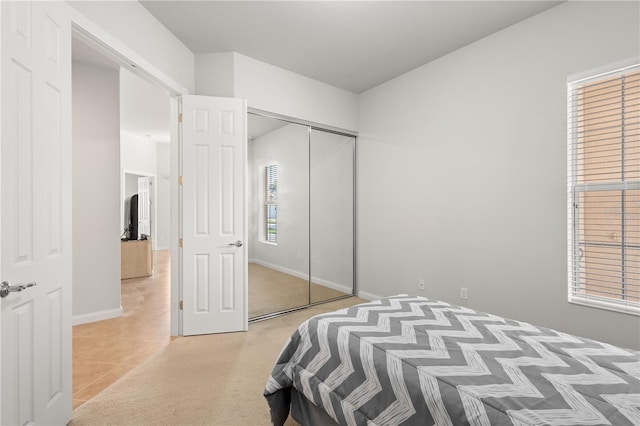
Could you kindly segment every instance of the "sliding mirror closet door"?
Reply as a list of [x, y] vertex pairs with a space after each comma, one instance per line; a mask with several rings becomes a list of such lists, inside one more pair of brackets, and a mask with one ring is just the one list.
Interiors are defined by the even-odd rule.
[[309, 146], [309, 130], [306, 126], [248, 113], [248, 162], [249, 180], [248, 223], [249, 239], [248, 255], [249, 319], [308, 305], [309, 301]]
[[353, 294], [354, 286], [354, 172], [355, 138], [348, 136], [312, 129], [310, 135], [310, 272], [311, 279], [310, 302], [315, 303]]

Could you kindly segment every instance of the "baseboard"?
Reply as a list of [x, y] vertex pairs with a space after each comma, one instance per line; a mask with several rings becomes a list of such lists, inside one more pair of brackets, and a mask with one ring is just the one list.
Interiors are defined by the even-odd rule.
[[[255, 263], [262, 266], [305, 280], [309, 280], [309, 275], [292, 269], [287, 268], [277, 265], [269, 263], [259, 259], [251, 258], [247, 261], [250, 263]], [[315, 276], [311, 277], [312, 282], [347, 294], [352, 294], [352, 288], [347, 286], [326, 280]]]
[[157, 246], [154, 250], [155, 251], [168, 250], [171, 248], [168, 246]]
[[364, 291], [358, 291], [358, 297], [369, 301], [382, 299], [383, 297], [384, 296], [375, 295], [375, 294]]
[[274, 264], [255, 258], [251, 258], [247, 261], [250, 263], [254, 263], [265, 267], [271, 269], [299, 278], [303, 279], [308, 280], [308, 274], [305, 274], [299, 271], [287, 268]]
[[107, 310], [100, 311], [86, 314], [77, 315], [72, 317], [72, 325], [77, 325], [89, 323], [118, 317], [122, 316], [123, 312], [122, 305], [119, 308]]
[[352, 294], [353, 289], [350, 287], [340, 284], [325, 280], [318, 277], [313, 277], [312, 275], [312, 282], [347, 294]]

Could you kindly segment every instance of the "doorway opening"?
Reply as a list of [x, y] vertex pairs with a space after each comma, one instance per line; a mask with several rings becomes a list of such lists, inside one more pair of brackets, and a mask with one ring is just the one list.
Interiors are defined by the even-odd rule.
[[[72, 57], [73, 113], [73, 211], [74, 219], [73, 256], [74, 281], [73, 286], [73, 405], [74, 409], [168, 344], [171, 333], [170, 176], [170, 124], [171, 98], [168, 92], [151, 84], [74, 36]], [[131, 225], [125, 214], [125, 208], [135, 194], [147, 208], [147, 214], [136, 219], [136, 236], [124, 231]], [[145, 197], [140, 192], [147, 182]]]

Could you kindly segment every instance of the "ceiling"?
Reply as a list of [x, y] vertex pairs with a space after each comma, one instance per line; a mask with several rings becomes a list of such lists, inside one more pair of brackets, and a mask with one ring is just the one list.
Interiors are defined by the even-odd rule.
[[196, 53], [236, 52], [355, 93], [360, 93], [444, 55], [556, 5], [562, 1], [315, 1], [143, 1], [139, 2], [191, 50]]
[[[140, 1], [148, 10], [195, 53], [233, 51], [355, 93], [359, 93], [562, 2], [558, 1], [263, 1], [169, 1]], [[121, 74], [121, 130], [157, 142], [169, 142], [169, 94], [124, 69]], [[73, 61], [119, 70], [120, 66], [75, 38], [73, 44]], [[255, 136], [273, 129], [260, 127], [260, 120], [254, 119]]]

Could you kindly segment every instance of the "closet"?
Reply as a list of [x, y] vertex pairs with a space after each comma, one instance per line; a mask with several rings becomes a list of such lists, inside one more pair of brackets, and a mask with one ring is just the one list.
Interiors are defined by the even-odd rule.
[[356, 135], [341, 130], [331, 129], [257, 111], [250, 111], [248, 115], [248, 249], [249, 319], [257, 319], [299, 308], [355, 294], [354, 238], [355, 156]]

